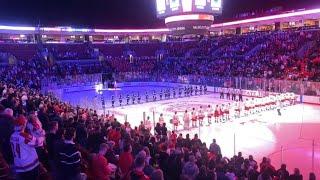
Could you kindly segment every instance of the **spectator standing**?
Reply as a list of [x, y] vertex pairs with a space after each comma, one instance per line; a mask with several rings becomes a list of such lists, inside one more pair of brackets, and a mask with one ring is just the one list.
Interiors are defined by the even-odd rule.
[[195, 156], [191, 155], [189, 158], [189, 160], [184, 166], [182, 171], [182, 175], [188, 179], [193, 180], [195, 180], [199, 173], [199, 169], [196, 163], [195, 163], [196, 161]]
[[131, 180], [150, 180], [150, 178], [146, 175], [145, 175], [143, 170], [145, 166], [145, 160], [144, 156], [143, 156], [139, 154], [136, 158], [134, 162], [134, 169], [129, 173], [130, 179]]
[[294, 173], [289, 176], [289, 180], [302, 180], [303, 178], [304, 177], [300, 174], [300, 170], [297, 168], [295, 168], [294, 171]]
[[6, 161], [5, 160], [2, 154], [1, 153], [0, 151], [0, 179], [9, 179], [10, 168]]
[[315, 172], [314, 174], [312, 171], [309, 175], [309, 180], [316, 180]]
[[258, 165], [254, 165], [253, 167], [254, 168], [248, 171], [248, 175], [246, 176], [248, 176], [248, 180], [257, 180], [259, 175], [258, 169]]
[[276, 177], [277, 177], [281, 180], [285, 180], [289, 178], [289, 173], [286, 168], [286, 164], [282, 164], [280, 169], [277, 170]]
[[13, 163], [13, 155], [10, 146], [10, 137], [11, 135], [14, 131], [14, 119], [11, 114], [6, 113], [5, 107], [0, 104], [0, 149], [7, 163]]
[[124, 152], [120, 154], [119, 161], [119, 167], [121, 171], [121, 173], [123, 177], [127, 177], [129, 172], [133, 166], [133, 157], [131, 153], [132, 152], [132, 148], [130, 144], [126, 144], [124, 147]]
[[57, 166], [58, 174], [58, 179], [62, 179], [71, 180], [79, 179], [81, 175], [80, 176], [81, 155], [80, 151], [79, 151], [74, 142], [74, 140], [76, 137], [76, 130], [73, 128], [68, 128], [65, 133], [64, 137], [64, 141], [60, 144], [58, 145], [56, 153], [57, 153], [57, 158], [58, 162]]
[[219, 145], [216, 143], [216, 139], [213, 139], [213, 141], [210, 145], [209, 150], [210, 152], [215, 154], [216, 156], [221, 154], [221, 150]]
[[164, 180], [164, 178], [163, 173], [161, 169], [158, 169], [154, 171], [151, 176], [151, 180]]
[[39, 176], [39, 165], [40, 165], [37, 153], [35, 148], [38, 144], [39, 143], [43, 143], [40, 141], [42, 140], [35, 137], [30, 134], [25, 132], [26, 124], [27, 124], [27, 120], [24, 116], [20, 115], [15, 121], [15, 130], [10, 139], [11, 144], [12, 152], [14, 156], [14, 162], [15, 170], [18, 176], [18, 179], [37, 179]]
[[108, 150], [108, 145], [104, 143], [103, 143], [100, 145], [99, 152], [93, 156], [91, 164], [91, 168], [93, 177], [95, 180], [107, 180], [111, 179], [109, 177], [111, 173], [111, 172], [108, 166], [108, 160], [104, 157], [106, 153]]

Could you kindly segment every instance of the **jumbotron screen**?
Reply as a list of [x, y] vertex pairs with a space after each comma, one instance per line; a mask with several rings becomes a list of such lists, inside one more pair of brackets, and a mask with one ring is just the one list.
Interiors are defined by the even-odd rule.
[[179, 15], [184, 14], [197, 13], [216, 14], [220, 14], [222, 11], [222, 0], [156, 0], [157, 14], [158, 17], [165, 17]]

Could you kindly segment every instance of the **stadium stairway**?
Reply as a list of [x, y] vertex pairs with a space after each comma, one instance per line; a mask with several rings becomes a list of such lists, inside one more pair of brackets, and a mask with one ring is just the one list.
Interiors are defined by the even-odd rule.
[[247, 57], [249, 57], [253, 55], [258, 53], [258, 51], [259, 53], [262, 48], [262, 44], [259, 44], [257, 45], [246, 53], [244, 56]]
[[313, 48], [316, 44], [316, 42], [314, 41], [309, 41], [305, 43], [297, 52], [297, 54], [298, 58], [302, 59], [304, 57], [308, 50]]

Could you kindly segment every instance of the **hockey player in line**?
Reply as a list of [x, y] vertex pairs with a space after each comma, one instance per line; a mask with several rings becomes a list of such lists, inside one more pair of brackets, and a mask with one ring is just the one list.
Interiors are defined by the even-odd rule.
[[163, 92], [163, 90], [161, 90], [159, 95], [159, 99], [162, 100]]
[[203, 121], [205, 116], [204, 113], [204, 109], [203, 111], [202, 106], [200, 106], [198, 113], [198, 118], [200, 127], [201, 126], [203, 126]]
[[238, 92], [239, 101], [243, 102], [243, 97], [241, 88]]
[[147, 103], [149, 100], [148, 92], [145, 93], [145, 99]]
[[278, 115], [279, 116], [283, 115], [281, 113], [281, 108], [282, 104], [281, 106], [281, 101], [282, 100], [278, 99], [276, 101], [276, 107]]
[[119, 104], [121, 108], [122, 105], [122, 95], [119, 95]]
[[190, 122], [190, 116], [187, 110], [186, 109], [183, 117], [184, 125], [184, 130], [189, 130]]
[[197, 114], [195, 108], [193, 108], [191, 113], [192, 127], [194, 127], [192, 128], [197, 127]]
[[204, 94], [208, 93], [207, 92], [207, 87], [208, 86], [204, 85]]
[[175, 112], [172, 119], [173, 129], [175, 131], [177, 131], [179, 123], [179, 118], [177, 114], [177, 112]]
[[161, 126], [164, 124], [164, 118], [162, 113], [161, 113], [159, 118], [159, 122]]
[[250, 112], [250, 103], [248, 99], [246, 99], [244, 103], [244, 116], [248, 116]]
[[253, 97], [250, 101], [249, 99], [249, 113], [252, 114], [250, 115], [255, 114], [255, 106], [254, 99]]
[[216, 105], [214, 112], [215, 123], [218, 123], [220, 119], [220, 109], [218, 105]]
[[221, 89], [220, 94], [220, 99], [224, 99], [224, 93], [223, 89]]
[[228, 89], [230, 88], [226, 89], [226, 96], [227, 100], [230, 100], [230, 89]]
[[239, 101], [237, 99], [235, 103], [234, 101], [234, 117], [236, 118], [240, 118], [241, 114], [241, 105]]
[[219, 111], [220, 118], [220, 122], [226, 123], [225, 122], [225, 115], [224, 117], [225, 113], [224, 115], [225, 109], [225, 107], [223, 103], [220, 108], [220, 113]]
[[135, 104], [135, 98], [136, 98], [134, 93], [132, 96], [132, 104]]
[[231, 94], [231, 100], [236, 101], [236, 93], [235, 89], [232, 89]]
[[139, 94], [138, 92], [137, 99], [137, 103], [140, 104], [141, 100], [140, 92]]
[[157, 92], [153, 91], [153, 101], [156, 101], [156, 93]]
[[147, 118], [145, 122], [145, 128], [150, 132], [152, 128], [152, 124], [149, 116], [147, 116]]
[[230, 119], [230, 103], [229, 103], [225, 105], [224, 112], [224, 117], [225, 121], [229, 121]]
[[114, 108], [115, 100], [114, 96], [112, 94], [111, 98], [112, 108]]
[[212, 107], [209, 105], [208, 106], [207, 116], [208, 120], [208, 126], [210, 126], [212, 122], [211, 120], [214, 112]]
[[182, 88], [179, 88], [178, 91], [179, 96], [181, 99], [182, 95]]
[[125, 104], [129, 105], [130, 98], [129, 93], [126, 98], [127, 103]]

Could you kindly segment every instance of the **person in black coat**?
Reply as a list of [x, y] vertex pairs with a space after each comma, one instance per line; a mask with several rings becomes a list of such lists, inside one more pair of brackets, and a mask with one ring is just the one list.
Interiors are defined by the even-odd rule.
[[38, 113], [38, 117], [40, 121], [42, 124], [43, 129], [47, 131], [49, 130], [49, 116], [45, 111], [44, 107], [40, 107], [40, 109]]
[[7, 163], [13, 163], [13, 157], [11, 149], [10, 141], [10, 137], [13, 132], [14, 127], [13, 123], [14, 119], [11, 115], [6, 114], [5, 112], [4, 105], [3, 107], [0, 103], [0, 149]]
[[294, 173], [289, 176], [289, 180], [302, 180], [303, 178], [304, 177], [300, 174], [300, 170], [297, 168], [295, 168], [294, 171]]
[[77, 147], [73, 141], [76, 135], [76, 130], [73, 128], [68, 128], [65, 133], [64, 137], [64, 141], [57, 145], [56, 155], [57, 163], [58, 177], [61, 177], [57, 179], [59, 179], [72, 180], [80, 178], [81, 154]]
[[77, 133], [76, 142], [79, 143], [82, 147], [86, 147], [87, 143], [87, 139], [88, 135], [85, 125], [85, 124], [83, 120], [79, 120], [79, 124], [78, 122], [75, 127], [76, 127], [76, 135]]

